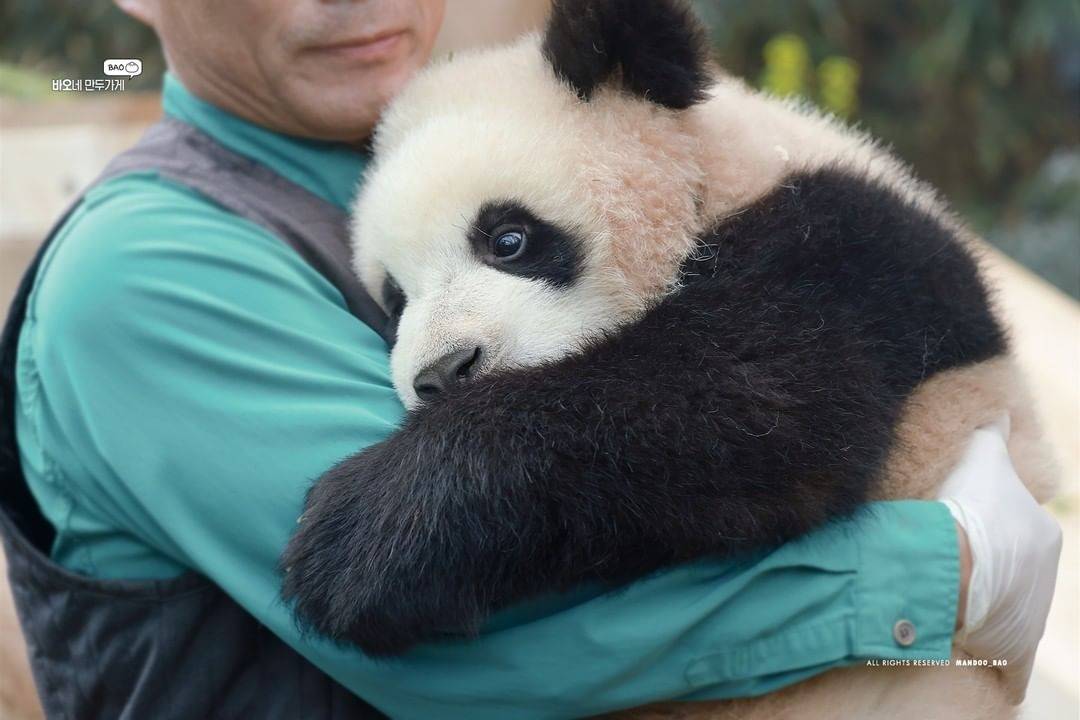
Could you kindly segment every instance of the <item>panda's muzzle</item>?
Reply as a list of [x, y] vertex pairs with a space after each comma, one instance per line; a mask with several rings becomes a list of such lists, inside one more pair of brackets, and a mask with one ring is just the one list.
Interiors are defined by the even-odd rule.
[[474, 377], [478, 368], [482, 352], [480, 346], [456, 350], [444, 355], [420, 371], [413, 380], [413, 388], [420, 400], [426, 402], [434, 400], [451, 388], [466, 383]]

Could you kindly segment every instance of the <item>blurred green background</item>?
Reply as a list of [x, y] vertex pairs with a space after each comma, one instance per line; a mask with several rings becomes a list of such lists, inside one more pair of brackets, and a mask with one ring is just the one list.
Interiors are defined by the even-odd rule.
[[[861, 125], [888, 144], [949, 198], [958, 211], [987, 239], [1071, 295], [1080, 299], [1080, 0], [894, 0], [871, 2], [832, 0], [754, 0], [697, 0], [696, 4], [711, 26], [717, 57], [725, 68], [776, 94], [801, 96]], [[52, 78], [100, 77], [104, 57], [138, 57], [144, 60], [144, 74], [128, 83], [128, 90], [157, 90], [164, 64], [152, 33], [123, 15], [109, 0], [4, 0], [0, 12], [0, 95], [51, 101], [64, 95], [51, 93]]]
[[1080, 0], [895, 0], [871, 2], [753, 0], [702, 0], [696, 3], [709, 21], [721, 66], [775, 93], [799, 95], [857, 123], [888, 144], [925, 179], [936, 185], [973, 227], [994, 244], [1075, 298], [1080, 297]]

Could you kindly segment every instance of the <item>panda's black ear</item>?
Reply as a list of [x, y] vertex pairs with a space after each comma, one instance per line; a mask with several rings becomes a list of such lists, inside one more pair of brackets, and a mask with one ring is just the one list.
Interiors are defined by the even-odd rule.
[[704, 99], [706, 89], [711, 83], [708, 67], [707, 33], [691, 9], [682, 0], [554, 0], [543, 41], [543, 53], [557, 75], [569, 83], [583, 99], [589, 99], [596, 88], [608, 81], [620, 81], [623, 87], [651, 101], [670, 108], [684, 109]]

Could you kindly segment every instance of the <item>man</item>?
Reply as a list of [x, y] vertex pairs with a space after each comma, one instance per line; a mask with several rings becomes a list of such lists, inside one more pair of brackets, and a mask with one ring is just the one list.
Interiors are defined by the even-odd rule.
[[[858, 658], [948, 658], [956, 625], [967, 624], [969, 648], [1010, 656], [1011, 683], [1021, 696], [1049, 602], [1060, 537], [1011, 472], [1001, 430], [980, 430], [949, 485], [951, 503], [892, 502], [778, 550], [729, 562], [704, 562], [666, 571], [611, 594], [585, 588], [572, 596], [542, 599], [498, 616], [476, 641], [452, 640], [415, 649], [398, 662], [380, 662], [299, 632], [279, 597], [278, 555], [290, 533], [309, 483], [337, 460], [391, 433], [402, 414], [390, 384], [378, 315], [340, 272], [343, 265], [313, 227], [323, 214], [342, 218], [363, 167], [361, 145], [387, 101], [427, 59], [444, 10], [441, 0], [343, 2], [123, 0], [120, 6], [158, 31], [170, 66], [162, 97], [167, 121], [141, 152], [161, 165], [129, 164], [94, 186], [51, 238], [11, 324], [13, 427], [20, 462], [2, 467], [34, 500], [9, 492], [6, 538], [40, 692], [50, 712], [78, 716], [352, 717], [370, 712], [357, 697], [394, 717], [491, 718], [582, 716], [671, 697], [729, 697], [762, 693]], [[996, 540], [983, 531], [1003, 516], [1020, 519]], [[980, 501], [993, 487], [1009, 499]]]

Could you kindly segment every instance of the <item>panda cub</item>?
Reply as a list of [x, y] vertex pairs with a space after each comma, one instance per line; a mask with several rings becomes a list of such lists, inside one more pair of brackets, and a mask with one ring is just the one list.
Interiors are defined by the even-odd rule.
[[342, 461], [312, 487], [303, 518], [283, 557], [285, 596], [312, 629], [383, 656], [446, 634], [475, 634], [492, 611], [532, 596], [597, 581], [616, 585], [676, 562], [773, 546], [847, 514], [873, 498], [930, 496], [958, 457], [972, 428], [1008, 411], [1012, 417], [1011, 453], [1021, 475], [1044, 500], [1053, 480], [1033, 416], [963, 228], [931, 191], [871, 140], [807, 108], [756, 93], [709, 65], [704, 31], [685, 6], [673, 0], [556, 1], [545, 32], [504, 47], [455, 56], [424, 71], [388, 108], [374, 138], [374, 159], [355, 209], [355, 268], [397, 327], [390, 365], [395, 386], [410, 413], [395, 435]]

